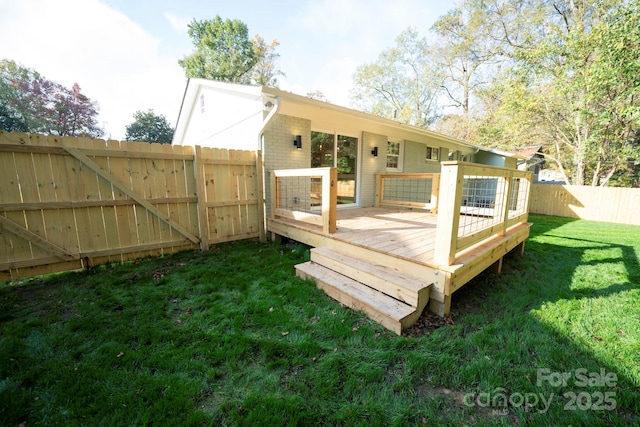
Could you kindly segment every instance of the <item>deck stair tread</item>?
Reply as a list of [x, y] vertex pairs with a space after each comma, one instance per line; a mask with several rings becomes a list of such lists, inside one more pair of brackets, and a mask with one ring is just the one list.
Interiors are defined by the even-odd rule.
[[367, 254], [350, 255], [343, 250], [324, 246], [311, 249], [311, 261], [296, 266], [297, 276], [311, 279], [330, 296], [349, 307], [365, 312], [370, 318], [398, 334], [402, 334], [402, 329], [411, 325], [416, 321], [429, 301], [430, 283], [413, 275], [382, 265], [385, 259], [372, 252], [367, 260]]
[[429, 283], [417, 277], [382, 265], [374, 261], [352, 256], [337, 250], [325, 246], [311, 249], [311, 261], [315, 262], [355, 280], [416, 308], [420, 307], [422, 301], [428, 293]]
[[345, 305], [354, 309], [364, 311], [370, 318], [400, 335], [403, 327], [407, 327], [405, 319], [409, 318], [416, 312], [416, 308], [402, 302], [330, 269], [311, 261], [295, 266], [298, 276], [314, 280], [319, 288], [324, 290], [327, 294]]

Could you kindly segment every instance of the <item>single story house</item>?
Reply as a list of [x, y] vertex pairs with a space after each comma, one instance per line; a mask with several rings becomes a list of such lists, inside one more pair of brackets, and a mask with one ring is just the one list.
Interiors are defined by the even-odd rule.
[[[457, 160], [516, 169], [520, 155], [475, 145], [428, 130], [269, 87], [243, 85], [196, 78], [190, 78], [187, 83], [172, 143], [176, 145], [199, 145], [205, 147], [262, 151], [265, 174], [277, 169], [295, 169], [330, 166], [337, 167], [341, 207], [366, 207], [375, 205], [375, 173], [439, 173], [441, 168], [440, 161]], [[269, 180], [265, 179], [266, 187], [267, 213], [269, 197]]]

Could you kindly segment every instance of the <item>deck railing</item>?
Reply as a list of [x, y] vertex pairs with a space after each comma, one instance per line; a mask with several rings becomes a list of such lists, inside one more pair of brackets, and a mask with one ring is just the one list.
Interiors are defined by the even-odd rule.
[[532, 173], [511, 169], [460, 162], [443, 162], [440, 180], [440, 191], [435, 256], [436, 263], [446, 265], [453, 264], [458, 253], [479, 243], [494, 235], [506, 235], [510, 227], [520, 223], [526, 223], [528, 219], [528, 210]]
[[273, 218], [288, 218], [322, 226], [324, 233], [330, 234], [336, 232], [337, 192], [337, 168], [308, 168], [305, 169], [275, 170], [271, 172], [271, 210]]
[[[442, 162], [442, 174], [377, 174], [377, 189], [376, 206], [430, 209], [438, 214], [436, 239], [434, 259], [437, 264], [451, 266], [459, 253], [497, 235], [505, 236], [511, 227], [527, 222], [532, 173], [512, 169], [460, 162]], [[331, 234], [336, 232], [337, 190], [337, 168], [311, 168], [307, 169], [277, 170], [271, 172], [271, 201], [272, 217], [293, 219], [321, 226], [324, 233]]]
[[438, 197], [440, 185], [440, 175], [429, 173], [398, 173], [394, 174], [376, 174], [376, 197], [375, 202], [377, 207], [385, 206], [390, 207], [396, 207], [428, 209], [433, 212], [437, 212], [438, 202]]

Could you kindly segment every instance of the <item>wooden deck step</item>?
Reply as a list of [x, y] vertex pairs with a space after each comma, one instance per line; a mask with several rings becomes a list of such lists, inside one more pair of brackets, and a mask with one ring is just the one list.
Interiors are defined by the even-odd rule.
[[403, 329], [416, 321], [420, 314], [415, 308], [330, 269], [311, 261], [295, 266], [297, 275], [302, 278], [314, 280], [319, 288], [324, 290], [328, 295], [352, 309], [363, 311], [368, 317], [400, 335]]
[[311, 261], [321, 265], [377, 290], [391, 297], [422, 311], [429, 299], [429, 283], [416, 277], [385, 266], [375, 262], [375, 258], [367, 260], [349, 255], [326, 246], [311, 249]]

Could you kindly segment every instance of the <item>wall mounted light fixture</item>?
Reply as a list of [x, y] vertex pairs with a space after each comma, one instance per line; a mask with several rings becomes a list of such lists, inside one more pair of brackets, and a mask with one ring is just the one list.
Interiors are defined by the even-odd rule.
[[302, 141], [301, 140], [302, 136], [301, 135], [297, 135], [294, 140], [293, 143], [294, 146], [299, 150], [301, 150], [302, 145]]
[[375, 146], [371, 152], [372, 156], [377, 158], [378, 156], [378, 148], [376, 145], [376, 148]]

